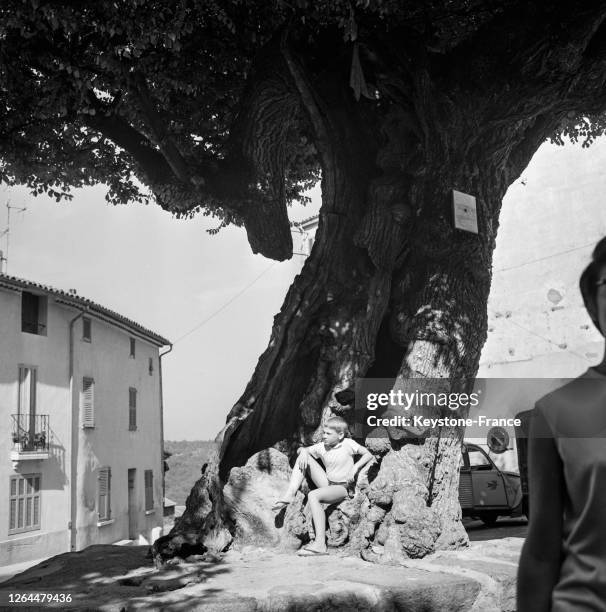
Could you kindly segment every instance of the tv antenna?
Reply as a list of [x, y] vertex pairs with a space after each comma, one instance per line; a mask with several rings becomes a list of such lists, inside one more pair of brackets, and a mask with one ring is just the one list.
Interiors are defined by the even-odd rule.
[[7, 215], [7, 221], [6, 228], [0, 234], [0, 238], [5, 238], [6, 249], [4, 253], [0, 249], [0, 273], [2, 273], [2, 269], [4, 266], [4, 274], [8, 274], [8, 261], [10, 241], [10, 232], [11, 210], [14, 210], [21, 214], [27, 210], [27, 207], [21, 207], [12, 205], [10, 199], [6, 201]]

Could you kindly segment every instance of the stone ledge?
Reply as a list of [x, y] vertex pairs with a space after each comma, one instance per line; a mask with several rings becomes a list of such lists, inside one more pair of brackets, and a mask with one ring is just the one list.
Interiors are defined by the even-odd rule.
[[522, 538], [508, 538], [503, 540], [476, 542], [466, 549], [440, 552], [420, 560], [409, 560], [402, 566], [383, 566], [336, 554], [310, 558], [250, 546], [229, 552], [213, 560], [206, 556], [197, 557], [156, 570], [146, 557], [147, 547], [98, 545], [77, 553], [66, 553], [54, 558], [43, 573], [34, 567], [0, 585], [0, 589], [21, 590], [67, 589], [75, 595], [70, 609], [86, 609], [93, 601], [97, 610], [116, 612], [125, 607], [130, 610], [149, 610], [218, 612], [345, 611], [357, 610], [373, 612], [409, 611], [416, 612], [487, 612], [492, 611], [513, 612], [515, 608], [515, 579]]

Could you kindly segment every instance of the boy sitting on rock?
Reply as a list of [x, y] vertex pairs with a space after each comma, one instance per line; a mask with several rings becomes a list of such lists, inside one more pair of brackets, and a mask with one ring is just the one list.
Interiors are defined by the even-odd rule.
[[[308, 447], [301, 447], [298, 451], [299, 456], [294, 466], [287, 491], [272, 507], [276, 511], [285, 507], [294, 500], [296, 493], [303, 481], [306, 472], [308, 472], [317, 489], [310, 491], [308, 498], [316, 536], [314, 541], [298, 553], [305, 556], [326, 555], [325, 515], [322, 503], [334, 504], [343, 501], [355, 486], [356, 475], [361, 468], [374, 459], [370, 451], [350, 438], [346, 421], [340, 417], [332, 417], [326, 421], [323, 430], [322, 442]], [[360, 455], [358, 461], [354, 463], [354, 455]], [[324, 468], [318, 463], [317, 458], [322, 461]]]

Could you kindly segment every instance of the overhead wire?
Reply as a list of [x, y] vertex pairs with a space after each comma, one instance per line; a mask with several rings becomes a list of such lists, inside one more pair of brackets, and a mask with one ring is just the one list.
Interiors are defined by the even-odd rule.
[[586, 248], [595, 245], [599, 238], [591, 242], [577, 247], [576, 247], [555, 253], [542, 257], [533, 260], [529, 260], [516, 265], [497, 269], [493, 272], [502, 272], [511, 270], [542, 261], [565, 254]]
[[505, 319], [505, 320], [519, 328], [529, 334], [537, 337], [557, 347], [562, 350], [567, 350], [568, 353], [573, 354], [580, 358], [584, 361], [587, 361], [587, 357], [584, 356], [571, 349], [562, 349], [561, 345], [554, 341], [517, 323], [509, 318]]
[[202, 327], [219, 314], [242, 295], [249, 289], [277, 263], [273, 262], [254, 279], [220, 307], [194, 327], [173, 342], [173, 346], [175, 345]]

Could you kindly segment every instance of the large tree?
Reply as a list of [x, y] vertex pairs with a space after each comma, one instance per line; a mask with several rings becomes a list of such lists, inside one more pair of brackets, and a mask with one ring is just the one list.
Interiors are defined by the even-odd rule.
[[[104, 182], [111, 203], [151, 199], [177, 215], [212, 214], [223, 224], [243, 225], [252, 250], [279, 261], [291, 257], [292, 243], [286, 207], [321, 176], [322, 205], [314, 248], [275, 319], [269, 344], [221, 433], [219, 457], [196, 486], [176, 532], [193, 534], [208, 547], [222, 548], [229, 538], [221, 490], [231, 468], [243, 464], [254, 452], [273, 446], [289, 453], [301, 442], [308, 442], [329, 413], [334, 394], [365, 376], [397, 378], [397, 386], [410, 377], [466, 379], [474, 376], [486, 334], [486, 307], [491, 277], [491, 262], [502, 197], [546, 138], [559, 132], [590, 139], [603, 129], [599, 116], [606, 108], [606, 4], [600, 1], [444, 0], [397, 2], [387, 0], [195, 1], [121, 0], [79, 1], [7, 0], [0, 5], [0, 179], [61, 199], [74, 187]], [[378, 542], [396, 558], [403, 531], [402, 500], [412, 500], [430, 535], [417, 553], [465, 542], [457, 500], [459, 428], [423, 432], [408, 445], [393, 432], [367, 440], [381, 460], [376, 482], [392, 481], [390, 492], [368, 496], [361, 549]], [[452, 188], [477, 197], [478, 234], [463, 232], [452, 227], [450, 196]], [[417, 469], [416, 478], [399, 478], [393, 468]]]

